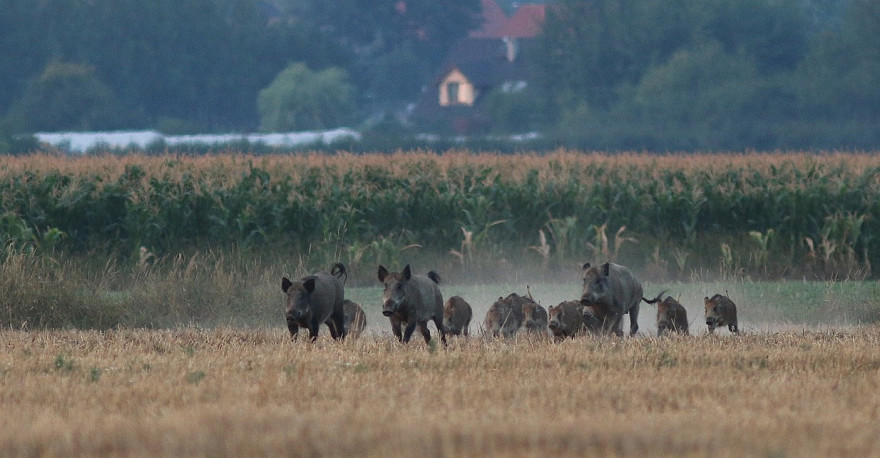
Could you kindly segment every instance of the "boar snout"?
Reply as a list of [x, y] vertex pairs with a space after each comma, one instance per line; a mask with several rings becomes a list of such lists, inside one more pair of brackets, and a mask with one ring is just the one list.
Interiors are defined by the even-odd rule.
[[593, 304], [598, 302], [598, 297], [597, 299], [596, 295], [591, 292], [585, 292], [580, 299], [580, 303], [583, 305], [588, 305]]
[[395, 312], [396, 312], [397, 308], [396, 304], [391, 301], [387, 301], [383, 302], [383, 308], [382, 312], [383, 316], [388, 317], [392, 316]]
[[287, 314], [287, 317], [298, 321], [304, 319], [308, 311], [307, 309], [297, 308], [290, 309]]

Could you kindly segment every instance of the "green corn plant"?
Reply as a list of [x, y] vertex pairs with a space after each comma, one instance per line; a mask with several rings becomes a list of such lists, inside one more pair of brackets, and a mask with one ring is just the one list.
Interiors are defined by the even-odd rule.
[[770, 246], [775, 234], [775, 230], [772, 228], [763, 233], [759, 231], [749, 231], [750, 239], [756, 242], [758, 246], [757, 250], [753, 251], [752, 256], [751, 256], [755, 263], [755, 267], [762, 270], [766, 270], [770, 250]]
[[606, 233], [608, 223], [607, 222], [599, 226], [592, 226], [595, 233], [594, 243], [587, 242], [586, 246], [591, 252], [592, 259], [601, 259], [609, 261], [616, 261], [621, 248], [624, 243], [636, 243], [639, 241], [632, 237], [622, 236], [626, 229], [626, 225], [619, 227], [614, 236], [613, 243], [609, 246], [609, 238]]
[[568, 256], [578, 253], [579, 249], [577, 245], [578, 239], [577, 228], [578, 219], [575, 215], [562, 218], [552, 218], [544, 225], [550, 235], [552, 243], [557, 259], [561, 260]]
[[459, 262], [463, 266], [471, 266], [479, 256], [484, 256], [488, 254], [485, 250], [489, 231], [492, 227], [505, 223], [506, 219], [490, 222], [485, 224], [479, 232], [469, 230], [465, 227], [461, 227], [463, 238], [461, 242], [460, 250], [451, 249], [449, 253], [453, 255]]
[[539, 244], [534, 246], [529, 246], [528, 249], [535, 252], [539, 254], [541, 258], [541, 264], [542, 268], [546, 268], [548, 266], [550, 257], [550, 246], [547, 241], [547, 238], [543, 230], [539, 230]]

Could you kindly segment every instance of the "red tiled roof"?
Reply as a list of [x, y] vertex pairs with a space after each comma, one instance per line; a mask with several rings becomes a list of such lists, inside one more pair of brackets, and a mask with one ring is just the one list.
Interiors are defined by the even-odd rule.
[[499, 34], [500, 30], [504, 27], [508, 19], [504, 12], [494, 0], [481, 0], [481, 7], [483, 22], [481, 28], [470, 32], [469, 36], [472, 38], [500, 38], [504, 35]]
[[519, 38], [531, 38], [537, 36], [541, 31], [545, 17], [545, 5], [541, 4], [527, 4], [519, 7], [511, 18], [508, 19], [500, 31], [500, 36], [504, 37]]

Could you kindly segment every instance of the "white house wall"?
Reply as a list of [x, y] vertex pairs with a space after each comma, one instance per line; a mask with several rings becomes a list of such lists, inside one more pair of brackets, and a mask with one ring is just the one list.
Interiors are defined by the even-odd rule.
[[[474, 87], [466, 77], [457, 69], [453, 69], [441, 82], [439, 89], [439, 106], [462, 105], [473, 106], [475, 97], [475, 92]], [[459, 83], [458, 101], [450, 101], [448, 87], [449, 83]]]

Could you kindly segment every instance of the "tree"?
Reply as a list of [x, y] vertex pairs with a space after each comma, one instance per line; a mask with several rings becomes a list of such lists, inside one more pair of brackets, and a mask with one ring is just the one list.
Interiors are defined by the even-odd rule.
[[621, 106], [633, 110], [628, 115], [633, 117], [633, 126], [646, 126], [648, 137], [668, 148], [685, 148], [720, 149], [745, 146], [762, 147], [755, 143], [755, 128], [769, 116], [765, 106], [772, 104], [769, 100], [761, 100], [761, 96], [766, 96], [765, 84], [758, 74], [755, 63], [744, 56], [725, 53], [721, 44], [709, 42], [698, 46], [679, 50], [663, 65], [652, 67], [640, 81], [628, 103]]
[[511, 89], [499, 88], [494, 89], [485, 96], [484, 109], [487, 115], [491, 120], [491, 128], [497, 132], [517, 133], [528, 132], [537, 128], [541, 119], [544, 115], [543, 100], [533, 87], [527, 87]]
[[766, 123], [780, 121], [792, 110], [794, 95], [784, 87], [790, 74], [802, 62], [808, 46], [807, 25], [802, 9], [804, 0], [668, 0], [663, 2], [638, 0], [561, 0], [550, 8], [536, 51], [538, 83], [549, 96], [555, 127], [570, 130], [560, 134], [605, 137], [594, 147], [643, 147], [664, 149], [668, 147], [707, 148], [739, 147], [754, 141], [750, 146], [776, 146]]
[[290, 65], [279, 74], [269, 86], [259, 92], [257, 103], [261, 121], [261, 129], [265, 131], [280, 131], [321, 129], [338, 127], [351, 119], [355, 106], [352, 97], [352, 87], [348, 82], [346, 71], [333, 67], [317, 72], [311, 70], [305, 64], [296, 63]]
[[757, 65], [759, 70], [765, 74], [794, 69], [803, 58], [808, 48], [807, 37], [808, 23], [804, 10], [796, 0], [780, 0], [776, 1], [760, 0], [705, 0], [711, 11], [708, 21], [702, 28], [702, 32], [706, 38], [722, 44], [728, 54], [742, 53], [751, 57]]
[[852, 0], [849, 10], [839, 30], [823, 35], [804, 62], [800, 69], [803, 87], [803, 97], [814, 112], [820, 115], [847, 118], [876, 119], [880, 114], [880, 96], [876, 89], [880, 84], [880, 3], [872, 0]]
[[121, 117], [118, 102], [110, 88], [96, 77], [94, 67], [80, 64], [60, 63], [53, 63], [48, 65], [41, 75], [31, 81], [23, 96], [10, 111], [9, 120], [24, 131], [57, 130], [90, 130], [118, 127]]
[[48, 46], [47, 27], [40, 25], [40, 12], [32, 0], [0, 0], [0, 116], [5, 115], [4, 110], [8, 109], [15, 100], [20, 98], [29, 78], [43, 70], [49, 53]]

